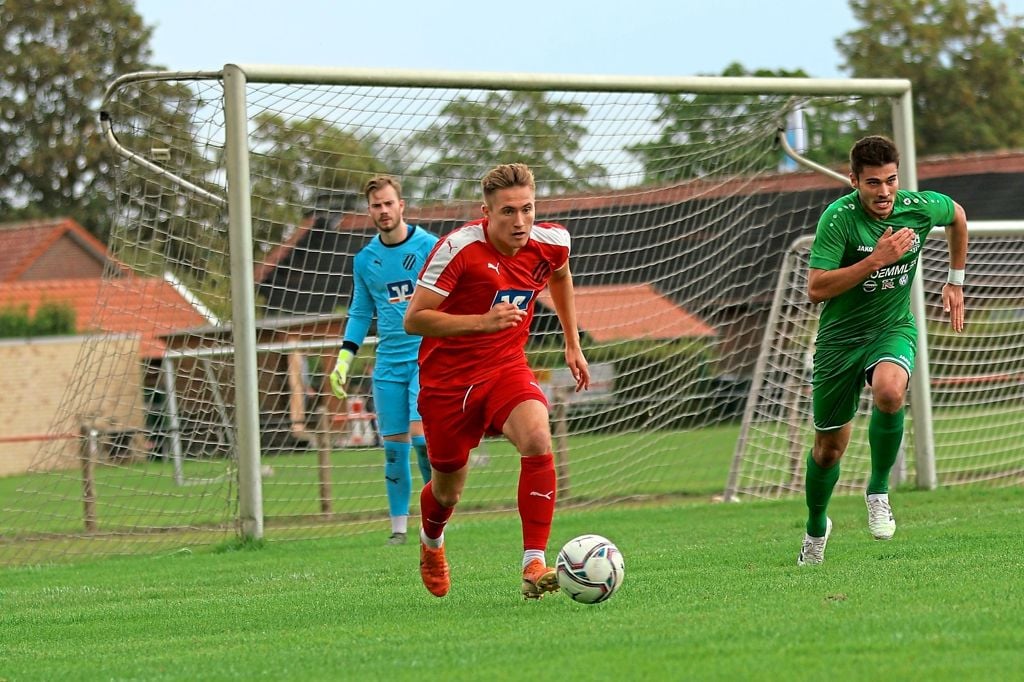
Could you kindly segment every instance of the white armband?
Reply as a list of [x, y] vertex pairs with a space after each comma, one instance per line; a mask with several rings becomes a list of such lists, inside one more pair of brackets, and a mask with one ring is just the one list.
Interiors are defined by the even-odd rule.
[[947, 279], [947, 283], [958, 286], [963, 286], [965, 279], [965, 269], [957, 269], [949, 268]]

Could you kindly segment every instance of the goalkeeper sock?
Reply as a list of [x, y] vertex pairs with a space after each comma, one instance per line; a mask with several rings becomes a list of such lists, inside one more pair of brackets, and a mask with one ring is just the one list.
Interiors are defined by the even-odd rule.
[[880, 494], [887, 493], [889, 488], [889, 476], [898, 456], [904, 433], [904, 411], [902, 407], [897, 413], [888, 413], [881, 411], [877, 406], [873, 409], [869, 425], [869, 440], [871, 455], [871, 473], [867, 488], [867, 494]]
[[826, 531], [827, 521], [827, 508], [832, 494], [839, 477], [840, 467], [838, 462], [830, 468], [824, 469], [816, 463], [813, 457], [813, 450], [807, 455], [805, 485], [805, 494], [808, 511], [808, 518], [806, 526], [806, 533], [813, 537], [823, 537]]
[[410, 451], [410, 444], [406, 442], [392, 441], [384, 441], [384, 448], [386, 460], [385, 469], [386, 488], [390, 517], [406, 516], [409, 512], [412, 479], [409, 459]]
[[417, 454], [417, 462], [424, 484], [429, 483], [431, 479], [431, 466], [428, 458], [426, 441], [424, 435], [412, 436], [412, 444]]

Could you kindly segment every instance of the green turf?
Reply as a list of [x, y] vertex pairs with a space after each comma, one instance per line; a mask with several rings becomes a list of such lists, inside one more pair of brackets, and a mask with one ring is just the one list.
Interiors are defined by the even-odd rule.
[[435, 599], [419, 585], [415, 545], [385, 547], [380, 532], [313, 541], [273, 542], [254, 549], [180, 551], [156, 556], [108, 559], [72, 565], [0, 568], [0, 680], [90, 679], [457, 680], [739, 679], [920, 680], [1020, 679], [1024, 634], [1023, 489], [971, 489], [895, 493], [893, 501], [899, 527], [891, 543], [873, 542], [866, 529], [863, 502], [855, 497], [836, 498], [829, 513], [836, 524], [823, 567], [795, 567], [805, 511], [800, 499], [716, 505], [693, 501], [662, 506], [626, 505], [558, 513], [552, 545], [584, 532], [599, 532], [617, 541], [627, 561], [624, 588], [608, 603], [585, 607], [557, 594], [531, 604], [518, 599], [519, 527], [515, 515], [456, 515], [447, 536], [454, 583], [448, 598]]
[[[568, 457], [569, 493], [562, 499], [588, 500], [640, 495], [709, 495], [723, 491], [738, 431], [736, 424], [685, 432], [626, 433], [572, 436]], [[95, 467], [96, 514], [98, 530], [108, 532], [124, 529], [232, 525], [237, 490], [230, 461], [184, 461], [183, 472], [188, 485], [178, 486], [170, 461], [147, 461]], [[80, 532], [84, 529], [81, 471], [77, 469], [0, 478], [0, 535]], [[280, 526], [285, 519], [320, 514], [318, 456], [315, 451], [264, 457], [263, 508], [269, 523]], [[334, 451], [329, 461], [333, 511], [344, 519], [368, 515], [379, 517], [387, 507], [383, 478], [384, 455], [380, 448]], [[507, 440], [486, 441], [483, 450], [491, 458], [487, 466], [473, 468], [464, 508], [488, 508], [512, 503], [519, 469], [518, 457]], [[420, 480], [414, 464], [414, 480]]]

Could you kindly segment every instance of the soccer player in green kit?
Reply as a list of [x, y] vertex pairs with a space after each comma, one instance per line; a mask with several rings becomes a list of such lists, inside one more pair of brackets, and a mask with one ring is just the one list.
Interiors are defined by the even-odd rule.
[[814, 358], [813, 379], [814, 446], [807, 460], [805, 488], [808, 513], [806, 532], [797, 564], [821, 564], [832, 526], [826, 510], [840, 472], [839, 462], [849, 443], [862, 387], [866, 381], [872, 388], [873, 407], [869, 428], [871, 472], [865, 495], [870, 533], [879, 541], [893, 538], [895, 523], [888, 497], [888, 480], [904, 433], [904, 398], [914, 366], [917, 333], [910, 307], [910, 293], [924, 239], [934, 226], [945, 226], [950, 258], [949, 275], [941, 297], [954, 332], [962, 332], [964, 321], [963, 285], [967, 251], [967, 220], [963, 208], [947, 196], [936, 192], [898, 190], [899, 151], [893, 141], [881, 136], [868, 136], [855, 143], [850, 152], [852, 192], [829, 205], [820, 218], [810, 256], [808, 295], [813, 303], [823, 302]]

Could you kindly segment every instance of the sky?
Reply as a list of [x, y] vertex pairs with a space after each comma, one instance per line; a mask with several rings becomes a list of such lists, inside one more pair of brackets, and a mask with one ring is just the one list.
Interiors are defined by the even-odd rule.
[[[802, 69], [814, 78], [847, 77], [834, 41], [857, 27], [846, 0], [789, 0], [784, 3], [753, 0], [518, 0], [511, 2], [453, 0], [368, 2], [357, 0], [136, 0], [136, 10], [154, 31], [151, 42], [154, 62], [171, 70], [219, 70], [225, 63], [542, 73], [672, 76], [718, 75], [734, 61], [749, 69]], [[1024, 14], [1024, 0], [1003, 0], [1012, 14]]]
[[[154, 62], [171, 70], [219, 70], [225, 63], [357, 67], [386, 67], [403, 69], [665, 76], [717, 75], [736, 60], [749, 69], [804, 69], [811, 77], [844, 77], [834, 40], [856, 26], [846, 0], [790, 0], [783, 4], [758, 0], [589, 0], [517, 0], [513, 2], [451, 0], [370, 2], [351, 0], [136, 0], [136, 9], [147, 25], [154, 28], [151, 44]], [[1024, 11], [1024, 0], [1012, 2]]]

